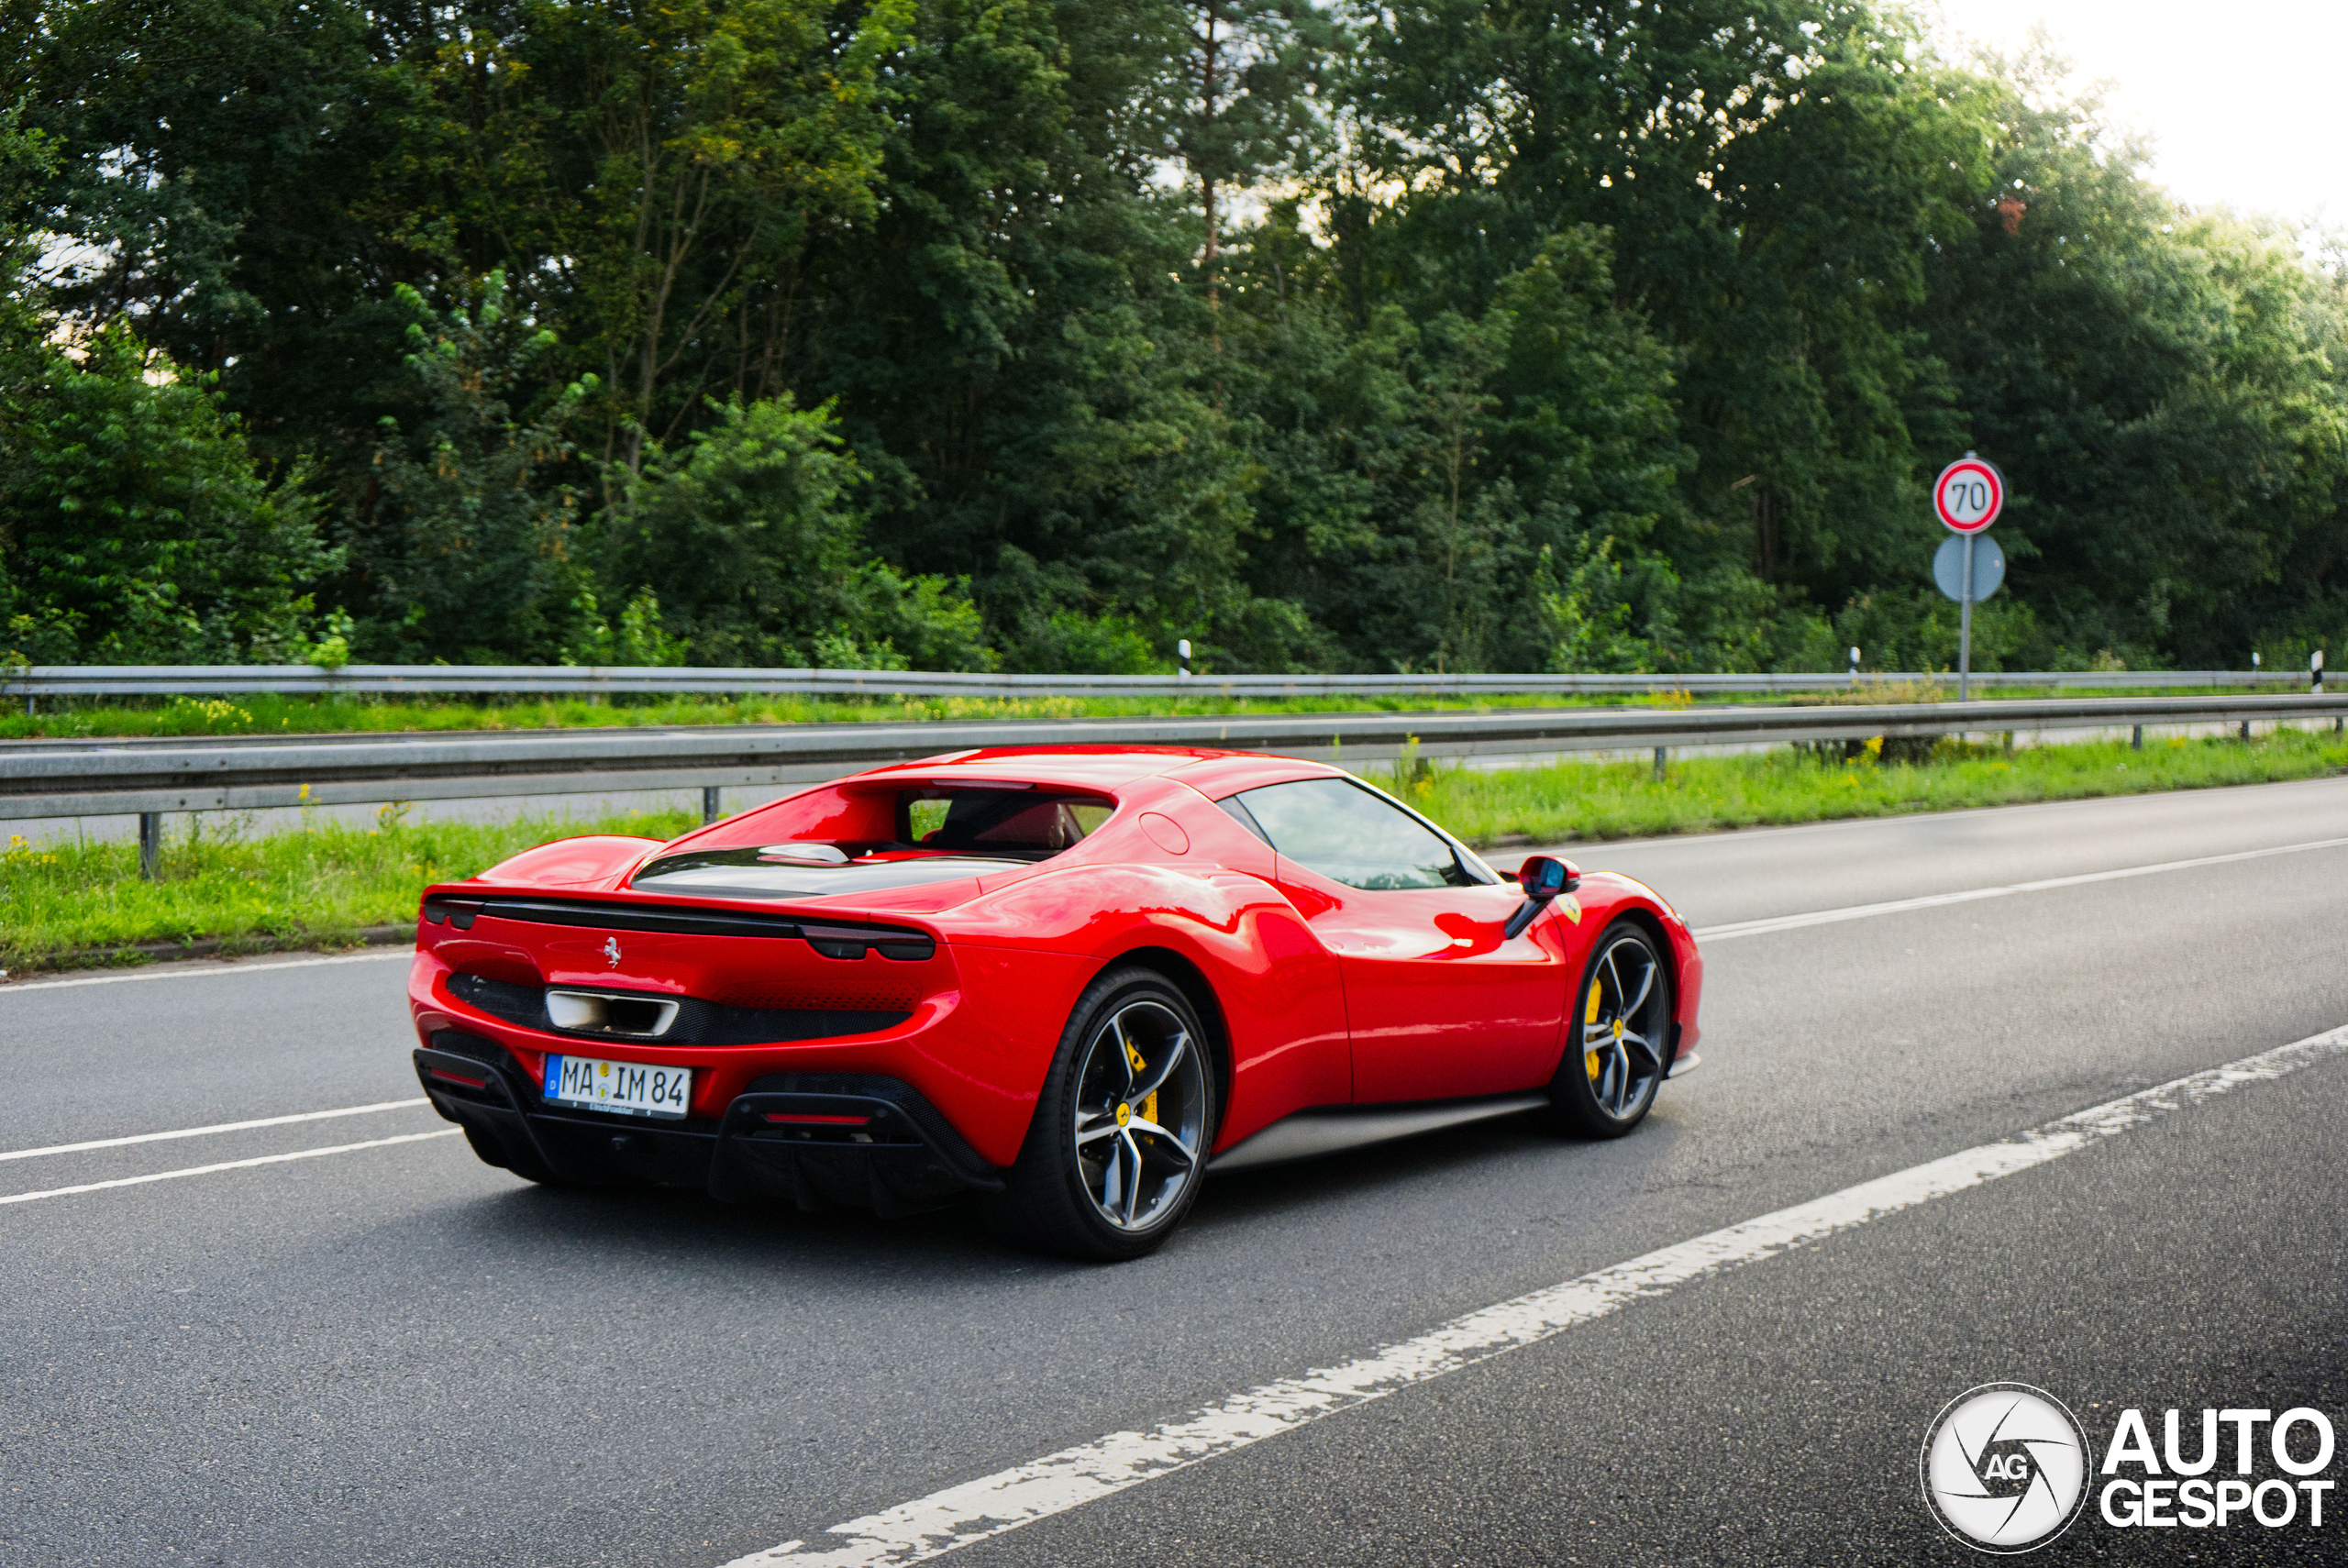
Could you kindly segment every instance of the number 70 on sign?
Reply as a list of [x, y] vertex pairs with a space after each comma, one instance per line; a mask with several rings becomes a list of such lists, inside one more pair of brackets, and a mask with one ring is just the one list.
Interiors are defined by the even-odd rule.
[[1990, 526], [2002, 509], [2006, 491], [2001, 475], [1995, 466], [1969, 453], [1943, 470], [1933, 491], [1935, 513], [1946, 527], [1959, 535], [1977, 534]]

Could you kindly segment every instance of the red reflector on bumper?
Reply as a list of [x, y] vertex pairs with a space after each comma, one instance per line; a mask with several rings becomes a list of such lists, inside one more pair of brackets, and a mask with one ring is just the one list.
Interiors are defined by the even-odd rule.
[[433, 1067], [432, 1074], [435, 1078], [476, 1089], [484, 1089], [488, 1087], [487, 1080], [466, 1077]]
[[811, 1123], [842, 1125], [865, 1125], [871, 1119], [868, 1116], [783, 1113], [768, 1113], [764, 1119], [770, 1123]]

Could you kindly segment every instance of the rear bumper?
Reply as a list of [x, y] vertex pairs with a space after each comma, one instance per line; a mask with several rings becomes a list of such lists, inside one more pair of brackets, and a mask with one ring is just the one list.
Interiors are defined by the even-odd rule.
[[588, 1185], [651, 1184], [698, 1187], [728, 1201], [791, 1200], [804, 1209], [858, 1206], [888, 1217], [936, 1208], [969, 1192], [1001, 1190], [1002, 1178], [915, 1089], [899, 1080], [859, 1074], [779, 1073], [755, 1079], [714, 1119], [694, 1117], [675, 1123], [546, 1106], [533, 1081], [501, 1044], [482, 1036], [440, 1030], [414, 1056], [420, 1082], [439, 1114], [476, 1133], [476, 1142], [503, 1152], [508, 1166], [540, 1166], [560, 1178]]

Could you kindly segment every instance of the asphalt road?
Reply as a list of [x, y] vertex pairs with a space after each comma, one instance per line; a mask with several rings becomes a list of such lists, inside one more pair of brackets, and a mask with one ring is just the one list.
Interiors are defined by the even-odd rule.
[[[1211, 1183], [1186, 1230], [1150, 1260], [1082, 1267], [999, 1251], [954, 1212], [903, 1222], [726, 1208], [692, 1196], [546, 1192], [472, 1161], [442, 1122], [421, 1106], [0, 1162], [0, 1196], [91, 1187], [0, 1206], [0, 1564], [720, 1564], [958, 1485], [1427, 1334], [1461, 1315], [2016, 1134], [2105, 1101], [2348, 1025], [2348, 844], [1754, 933], [1709, 944], [1703, 1068], [1668, 1085], [1646, 1126], [1619, 1143], [1573, 1143], [1520, 1121]], [[1916, 1452], [1934, 1413], [1972, 1385], [2023, 1381], [2068, 1402], [2099, 1456], [2121, 1408], [2214, 1408], [2318, 1407], [2342, 1430], [2332, 1476], [2348, 1480], [2347, 1056], [2162, 1115], [2061, 1157], [1650, 1295], [1548, 1338], [960, 1549], [956, 1563], [1966, 1562], [1919, 1501]], [[415, 1099], [396, 958], [0, 989], [0, 1063], [12, 1116], [0, 1153]], [[1569, 850], [1653, 882], [1700, 928], [2348, 838], [2348, 783], [2319, 782]], [[2115, 1529], [2089, 1511], [2036, 1561], [2348, 1562], [2348, 1499], [2321, 1527]], [[93, 1185], [358, 1143], [353, 1151], [119, 1187]]]

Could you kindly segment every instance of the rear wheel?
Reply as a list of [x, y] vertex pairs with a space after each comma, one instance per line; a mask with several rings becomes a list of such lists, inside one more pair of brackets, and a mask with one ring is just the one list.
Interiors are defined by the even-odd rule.
[[1179, 1223], [1196, 1197], [1214, 1116], [1214, 1076], [1197, 1013], [1180, 990], [1152, 970], [1125, 966], [1106, 972], [1085, 989], [1063, 1034], [1020, 1157], [1007, 1176], [1006, 1190], [988, 1200], [990, 1223], [1007, 1239], [1069, 1256], [1113, 1261], [1138, 1257], [1155, 1250]]
[[1608, 926], [1593, 947], [1568, 1024], [1573, 1041], [1548, 1090], [1567, 1125], [1588, 1137], [1614, 1138], [1628, 1132], [1645, 1117], [1664, 1076], [1673, 1012], [1670, 972], [1650, 936], [1635, 923], [1624, 920]]

